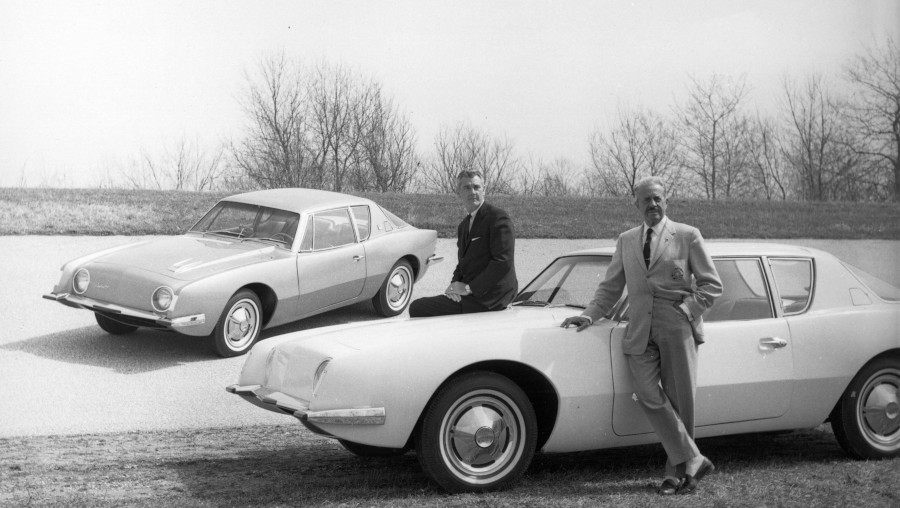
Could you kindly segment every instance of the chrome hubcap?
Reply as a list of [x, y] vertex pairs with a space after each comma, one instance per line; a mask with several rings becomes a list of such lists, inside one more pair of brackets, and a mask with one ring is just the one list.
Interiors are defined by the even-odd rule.
[[395, 310], [403, 307], [410, 296], [411, 278], [411, 273], [403, 266], [399, 266], [392, 274], [388, 282], [387, 289], [387, 302], [390, 307]]
[[258, 310], [253, 301], [247, 300], [242, 300], [233, 306], [225, 324], [224, 336], [230, 348], [237, 350], [244, 348], [252, 342], [257, 333], [259, 324], [258, 319]]
[[524, 444], [522, 433], [522, 416], [515, 404], [503, 394], [492, 390], [485, 390], [468, 394], [457, 401], [442, 421], [441, 442], [441, 452], [450, 470], [457, 476], [473, 483], [493, 481], [507, 472], [522, 455]]
[[879, 373], [870, 380], [864, 387], [860, 395], [860, 416], [863, 423], [862, 427], [868, 439], [877, 445], [890, 448], [900, 447], [900, 371], [888, 370]]

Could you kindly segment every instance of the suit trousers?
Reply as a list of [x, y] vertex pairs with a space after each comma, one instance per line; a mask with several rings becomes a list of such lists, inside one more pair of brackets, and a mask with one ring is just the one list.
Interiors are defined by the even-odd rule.
[[427, 317], [484, 312], [491, 310], [479, 302], [469, 295], [462, 296], [460, 302], [455, 302], [444, 295], [435, 295], [437, 296], [425, 297], [414, 300], [409, 307], [409, 313], [410, 317]]
[[683, 463], [700, 453], [693, 439], [694, 429], [694, 400], [696, 389], [697, 348], [690, 323], [680, 311], [674, 308], [672, 301], [657, 298], [653, 301], [649, 342], [643, 354], [627, 356], [634, 381], [635, 392], [644, 412], [661, 442], [668, 456], [667, 475], [676, 476], [674, 467], [680, 464], [683, 475]]

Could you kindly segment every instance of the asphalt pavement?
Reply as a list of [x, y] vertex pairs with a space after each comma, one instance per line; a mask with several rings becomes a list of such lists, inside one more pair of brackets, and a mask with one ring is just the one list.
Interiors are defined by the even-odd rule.
[[[70, 259], [113, 246], [140, 241], [149, 237], [123, 237], [1, 236], [0, 241], [0, 303], [6, 314], [0, 335], [0, 438], [6, 437], [242, 426], [292, 422], [292, 417], [261, 410], [224, 391], [225, 386], [236, 382], [244, 358], [221, 359], [210, 352], [204, 340], [168, 332], [141, 330], [125, 336], [109, 336], [98, 327], [91, 312], [73, 309], [41, 298], [42, 294], [49, 293], [59, 276], [59, 268]], [[800, 240], [787, 242], [825, 249], [880, 277], [900, 286], [900, 241], [865, 240], [861, 241]], [[516, 250], [516, 268], [522, 287], [558, 254], [589, 247], [614, 245], [614, 240], [551, 240], [519, 239]], [[263, 332], [263, 337], [335, 324], [379, 319], [368, 301]], [[413, 298], [441, 293], [447, 285], [455, 264], [455, 241], [439, 239], [437, 252], [446, 260], [432, 268], [414, 290]], [[406, 313], [393, 319], [407, 319]]]

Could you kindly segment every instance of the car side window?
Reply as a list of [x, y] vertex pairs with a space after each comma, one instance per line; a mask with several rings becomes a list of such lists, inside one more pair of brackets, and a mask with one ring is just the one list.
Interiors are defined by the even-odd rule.
[[770, 258], [769, 262], [780, 298], [780, 302], [785, 316], [799, 314], [807, 309], [811, 300], [813, 280], [813, 264], [811, 259], [803, 258]]
[[736, 258], [732, 259], [716, 259], [714, 263], [723, 285], [723, 294], [715, 301], [713, 306], [704, 314], [704, 320], [710, 322], [732, 320], [752, 320], [774, 318], [774, 313], [770, 296], [766, 285], [760, 260], [756, 258]]
[[368, 206], [355, 206], [351, 208], [356, 226], [357, 234], [359, 241], [363, 241], [369, 238], [370, 230], [370, 211]]
[[342, 208], [317, 213], [312, 216], [310, 222], [313, 228], [312, 236], [313, 240], [312, 250], [320, 250], [333, 248], [355, 243], [356, 239], [353, 229], [348, 209]]

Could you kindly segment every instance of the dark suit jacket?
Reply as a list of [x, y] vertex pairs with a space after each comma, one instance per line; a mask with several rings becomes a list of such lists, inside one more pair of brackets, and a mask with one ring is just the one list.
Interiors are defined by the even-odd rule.
[[514, 264], [515, 235], [512, 221], [506, 212], [485, 202], [475, 215], [471, 230], [467, 233], [469, 219], [467, 215], [458, 226], [457, 244], [458, 248], [458, 263], [454, 271], [452, 280], [468, 284], [472, 292], [471, 297], [486, 307], [492, 310], [504, 308], [510, 304], [518, 291], [518, 287]]
[[644, 264], [643, 253], [642, 225], [622, 233], [618, 238], [615, 252], [606, 274], [606, 278], [599, 286], [592, 300], [582, 315], [588, 315], [595, 321], [606, 314], [617, 301], [626, 286], [628, 291], [628, 309], [629, 323], [623, 343], [625, 354], [642, 354], [647, 347], [652, 320], [646, 318], [652, 311], [654, 297], [686, 304], [693, 316], [691, 326], [695, 340], [699, 343], [703, 342], [702, 315], [722, 292], [723, 287], [712, 260], [706, 250], [702, 236], [696, 228], [669, 219], [649, 267]]

